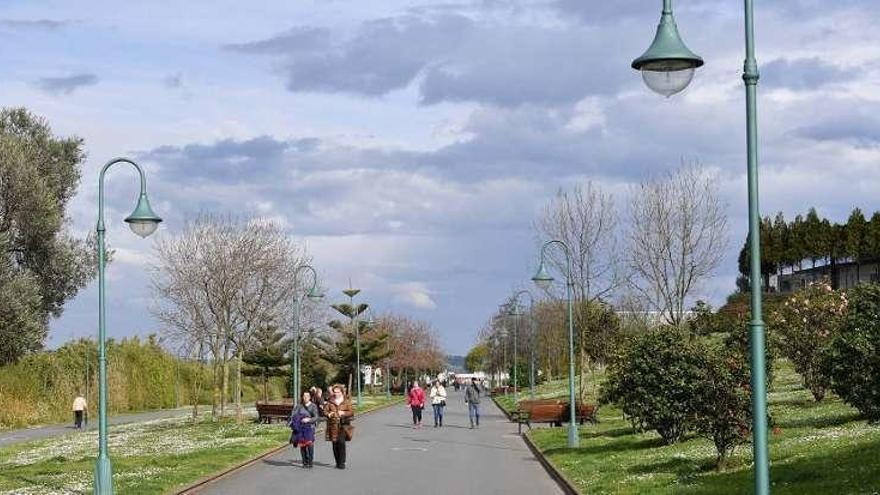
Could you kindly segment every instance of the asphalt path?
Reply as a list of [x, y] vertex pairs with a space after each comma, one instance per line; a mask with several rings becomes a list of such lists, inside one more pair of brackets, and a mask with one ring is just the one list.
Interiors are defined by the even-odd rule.
[[298, 449], [288, 448], [206, 486], [198, 493], [216, 495], [311, 493], [376, 494], [476, 494], [537, 495], [562, 493], [519, 436], [515, 424], [511, 424], [490, 399], [484, 399], [481, 405], [481, 424], [479, 429], [470, 429], [466, 406], [461, 395], [450, 390], [443, 428], [434, 428], [430, 408], [425, 408], [422, 429], [412, 429], [410, 410], [402, 405], [393, 406], [355, 419], [355, 439], [348, 444], [347, 467], [344, 471], [335, 468], [330, 445], [321, 435], [316, 443], [314, 469], [302, 469]]
[[[36, 427], [16, 430], [0, 431], [0, 447], [28, 441], [49, 438], [72, 433], [77, 431], [73, 425], [73, 413], [71, 411], [71, 423]], [[187, 415], [191, 414], [191, 407], [116, 415], [108, 417], [108, 425], [114, 425], [154, 420]], [[97, 416], [90, 417], [86, 429], [92, 430], [98, 427]]]

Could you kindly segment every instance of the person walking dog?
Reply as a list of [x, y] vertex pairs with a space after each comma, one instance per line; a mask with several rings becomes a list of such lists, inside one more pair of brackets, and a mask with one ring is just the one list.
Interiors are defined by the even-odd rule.
[[289, 423], [292, 430], [291, 442], [295, 447], [299, 447], [302, 460], [302, 468], [313, 468], [315, 432], [315, 425], [319, 418], [317, 405], [311, 401], [311, 393], [307, 391], [302, 394], [300, 403], [293, 409]]
[[446, 404], [447, 393], [443, 384], [437, 380], [435, 380], [429, 394], [430, 396], [432, 405], [434, 422], [434, 427], [443, 427], [443, 415]]
[[422, 418], [422, 413], [425, 403], [425, 392], [419, 385], [418, 381], [414, 381], [409, 393], [407, 400], [407, 403], [411, 408], [413, 419], [413, 428], [421, 428]]
[[479, 406], [481, 398], [481, 390], [476, 378], [472, 378], [471, 383], [465, 388], [465, 401], [468, 405], [468, 410], [471, 429], [475, 428], [479, 428]]
[[326, 424], [325, 436], [326, 440], [331, 442], [337, 470], [346, 468], [346, 441], [350, 441], [353, 437], [354, 428], [351, 422], [354, 416], [354, 411], [351, 401], [345, 396], [344, 389], [340, 383], [331, 387], [331, 397], [325, 401], [324, 411], [327, 425]]

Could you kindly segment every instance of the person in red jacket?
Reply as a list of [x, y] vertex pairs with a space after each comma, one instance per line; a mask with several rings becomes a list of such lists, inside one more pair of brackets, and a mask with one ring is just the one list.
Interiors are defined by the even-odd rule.
[[425, 392], [419, 385], [418, 381], [414, 381], [407, 398], [407, 403], [410, 407], [412, 411], [413, 421], [413, 428], [421, 428], [422, 414], [425, 402]]

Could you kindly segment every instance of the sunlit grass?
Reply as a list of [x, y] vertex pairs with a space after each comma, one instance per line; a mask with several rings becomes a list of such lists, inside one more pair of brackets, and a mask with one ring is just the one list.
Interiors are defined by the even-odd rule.
[[[566, 475], [582, 493], [599, 494], [687, 493], [714, 494], [750, 493], [752, 489], [751, 446], [746, 444], [737, 450], [725, 471], [719, 472], [714, 469], [715, 450], [707, 439], [692, 436], [675, 445], [664, 446], [656, 433], [634, 433], [619, 409], [604, 406], [599, 412], [599, 425], [584, 425], [580, 430], [580, 449], [566, 449], [566, 428], [535, 428], [529, 435], [550, 461]], [[770, 438], [772, 492], [786, 494], [832, 494], [871, 493], [880, 490], [880, 426], [867, 424], [855, 410], [833, 396], [815, 404], [809, 392], [800, 385], [800, 378], [786, 361], [779, 361], [776, 378], [770, 394], [770, 412], [777, 428]], [[550, 382], [546, 388], [558, 395], [565, 395], [565, 387]], [[507, 408], [512, 404], [512, 400], [502, 398], [498, 401]]]
[[[211, 474], [240, 463], [287, 442], [291, 431], [283, 424], [266, 425], [254, 423], [255, 412], [250, 408], [245, 422], [239, 423], [230, 418], [212, 422], [209, 415], [202, 415], [195, 424], [187, 417], [170, 418], [110, 427], [109, 448], [113, 465], [114, 483], [117, 493], [132, 494], [161, 494], [174, 487], [182, 487]], [[91, 493], [93, 472], [97, 445], [97, 431], [73, 433], [50, 439], [23, 443], [0, 449], [0, 495], [25, 494], [70, 494]], [[368, 411], [402, 399], [395, 397], [390, 401], [382, 396], [364, 396], [362, 411]]]

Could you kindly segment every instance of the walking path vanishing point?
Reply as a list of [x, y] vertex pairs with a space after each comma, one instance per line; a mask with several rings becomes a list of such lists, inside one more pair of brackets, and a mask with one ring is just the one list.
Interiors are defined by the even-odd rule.
[[288, 448], [204, 487], [198, 494], [222, 495], [304, 493], [382, 494], [458, 494], [553, 495], [562, 493], [516, 432], [516, 425], [509, 422], [495, 404], [486, 397], [481, 404], [481, 425], [479, 429], [470, 430], [467, 411], [461, 394], [450, 390], [443, 428], [433, 428], [433, 418], [429, 406], [424, 410], [422, 430], [411, 428], [411, 414], [408, 407], [397, 405], [355, 419], [355, 439], [348, 444], [347, 469], [343, 471], [335, 469], [330, 445], [320, 434], [316, 444], [314, 469], [309, 470], [301, 468], [299, 449]]
[[[75, 432], [73, 425], [73, 412], [69, 423], [23, 429], [4, 431], [0, 432], [0, 448], [16, 443], [53, 437]], [[108, 417], [108, 425], [115, 425], [190, 415], [193, 409], [188, 406], [182, 408], [116, 415]], [[97, 416], [89, 417], [87, 430], [96, 430], [98, 425]]]

